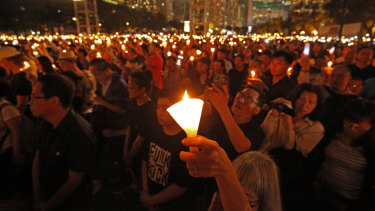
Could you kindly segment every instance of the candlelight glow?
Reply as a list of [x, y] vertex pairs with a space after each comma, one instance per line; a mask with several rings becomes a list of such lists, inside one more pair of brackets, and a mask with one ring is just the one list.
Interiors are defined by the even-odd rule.
[[191, 56], [190, 59], [191, 62], [195, 61], [194, 60], [194, 56]]
[[201, 55], [202, 53], [202, 51], [198, 50], [197, 51], [197, 55]]
[[251, 72], [251, 77], [252, 79], [256, 77], [256, 73], [253, 69]]
[[100, 52], [97, 52], [96, 56], [97, 58], [101, 58], [102, 57]]
[[332, 67], [333, 63], [332, 61], [329, 61], [327, 65], [329, 66], [327, 67]]
[[93, 43], [91, 46], [91, 50], [94, 50], [95, 49], [95, 45]]
[[292, 74], [292, 72], [293, 68], [291, 67], [289, 67], [287, 71], [287, 75], [290, 77]]
[[203, 101], [199, 99], [190, 99], [187, 94], [186, 90], [184, 96], [183, 100], [173, 105], [167, 109], [167, 110], [174, 119], [186, 133], [188, 137], [193, 137], [197, 136], [197, 133], [201, 116], [203, 105]]
[[214, 53], [215, 52], [215, 48], [211, 48], [211, 52]]

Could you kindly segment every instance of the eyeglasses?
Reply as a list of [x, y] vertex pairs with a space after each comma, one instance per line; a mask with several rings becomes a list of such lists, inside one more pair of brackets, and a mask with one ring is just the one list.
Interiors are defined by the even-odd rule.
[[258, 103], [250, 97], [249, 96], [245, 96], [245, 94], [241, 92], [238, 92], [237, 96], [238, 98], [240, 103], [244, 104], [248, 104], [253, 103], [257, 105], [258, 105]]

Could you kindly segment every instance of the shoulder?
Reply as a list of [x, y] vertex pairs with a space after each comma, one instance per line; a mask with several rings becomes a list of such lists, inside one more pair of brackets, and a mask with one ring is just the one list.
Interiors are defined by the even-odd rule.
[[0, 106], [1, 110], [0, 111], [2, 116], [5, 122], [6, 121], [16, 117], [21, 116], [21, 114], [17, 107], [10, 103], [11, 102], [6, 101], [2, 101], [0, 102]]

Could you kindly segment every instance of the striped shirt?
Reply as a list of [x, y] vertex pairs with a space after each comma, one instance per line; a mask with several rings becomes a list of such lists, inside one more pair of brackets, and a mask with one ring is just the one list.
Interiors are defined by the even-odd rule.
[[348, 146], [337, 140], [333, 140], [327, 147], [325, 151], [326, 157], [321, 169], [317, 176], [318, 183], [319, 182], [330, 190], [339, 194], [348, 199], [358, 199], [360, 195], [365, 175], [365, 168], [367, 164], [364, 154], [362, 153], [360, 149]]

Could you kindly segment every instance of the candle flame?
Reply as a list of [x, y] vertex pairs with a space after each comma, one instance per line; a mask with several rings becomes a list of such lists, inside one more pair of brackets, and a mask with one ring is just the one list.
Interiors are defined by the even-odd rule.
[[330, 61], [328, 63], [328, 67], [332, 67], [333, 63], [334, 62]]
[[215, 52], [215, 48], [211, 48], [211, 52], [214, 53]]
[[183, 97], [183, 101], [190, 99], [187, 93], [187, 91], [186, 89]]
[[256, 73], [253, 69], [251, 72], [251, 77], [254, 78], [255, 78]]

